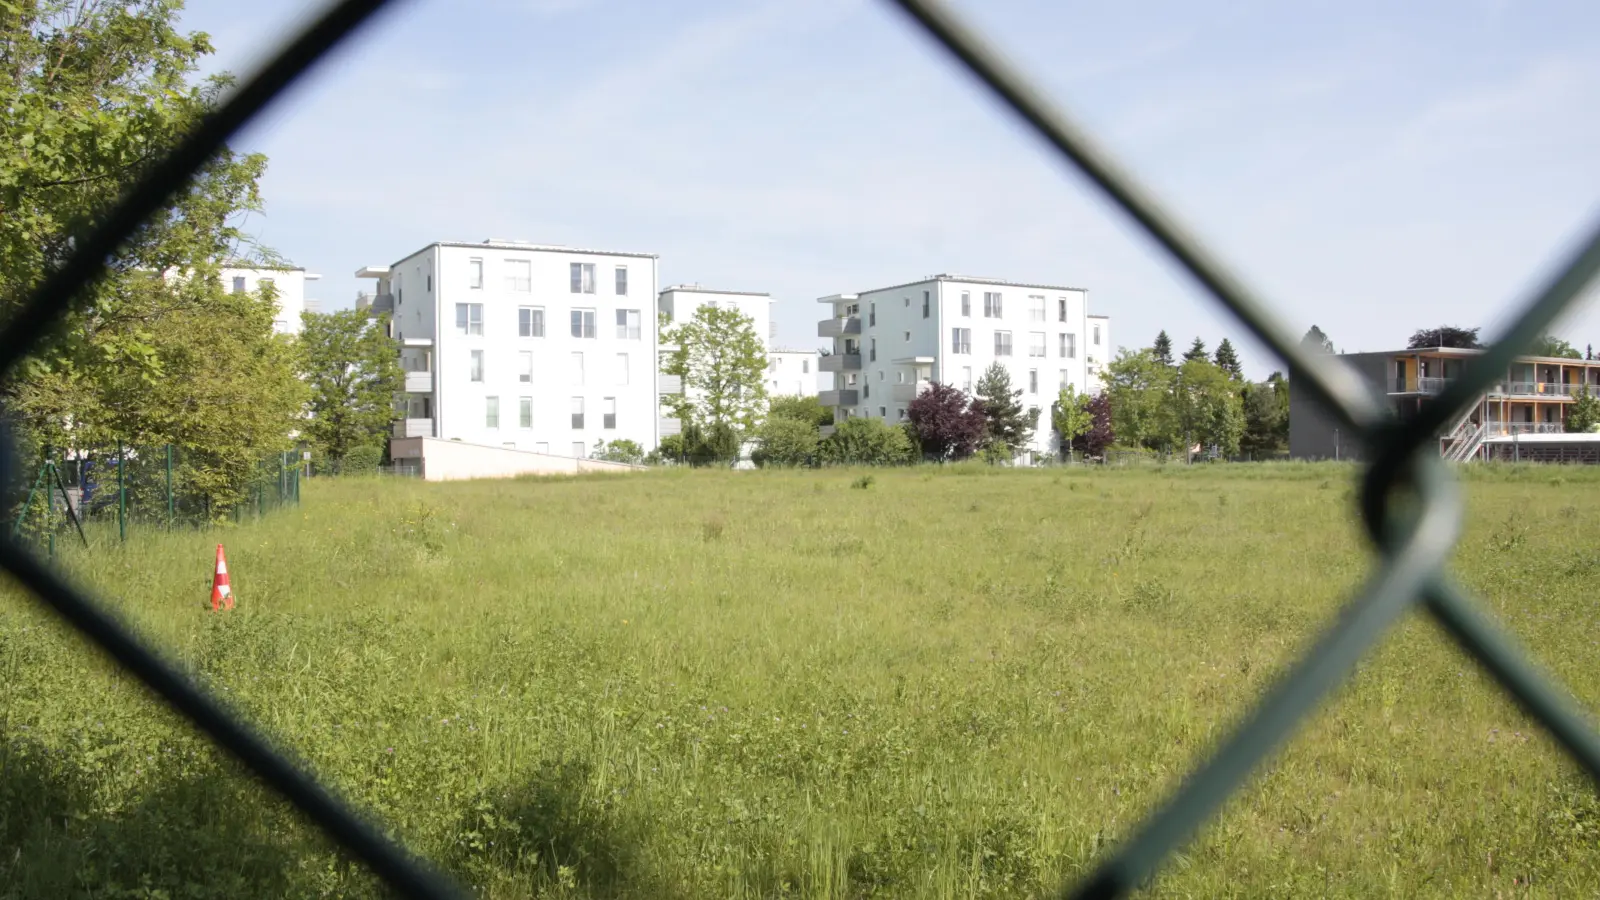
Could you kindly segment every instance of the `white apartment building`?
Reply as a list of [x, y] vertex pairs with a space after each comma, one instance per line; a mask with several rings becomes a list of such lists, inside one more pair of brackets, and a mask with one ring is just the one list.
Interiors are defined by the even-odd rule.
[[264, 283], [272, 285], [276, 292], [278, 309], [274, 321], [274, 330], [283, 334], [298, 334], [302, 328], [301, 313], [309, 309], [314, 311], [320, 308], [320, 302], [306, 298], [307, 283], [321, 279], [320, 275], [308, 273], [304, 268], [233, 265], [222, 266], [220, 274], [224, 289], [234, 293], [253, 292]]
[[[658, 296], [658, 314], [664, 323], [663, 328], [669, 329], [690, 321], [699, 307], [706, 306], [737, 310], [752, 320], [754, 329], [762, 341], [764, 350], [771, 347], [773, 323], [771, 313], [772, 297], [766, 293], [706, 289], [697, 284], [668, 286]], [[662, 436], [681, 433], [681, 424], [666, 405], [669, 397], [683, 392], [681, 381], [677, 376], [660, 375], [659, 380], [660, 407], [658, 428]], [[663, 344], [658, 351], [658, 372], [665, 368], [667, 356], [677, 348]]]
[[820, 354], [813, 350], [773, 349], [768, 351], [767, 390], [769, 397], [786, 396], [817, 396], [819, 392], [819, 370]]
[[1099, 392], [1111, 345], [1109, 317], [1089, 315], [1086, 289], [940, 274], [915, 282], [853, 294], [831, 295], [818, 301], [829, 306], [832, 315], [818, 324], [818, 336], [833, 339], [833, 352], [820, 360], [822, 370], [833, 374], [833, 388], [820, 394], [823, 405], [834, 408], [836, 422], [852, 416], [873, 416], [892, 424], [906, 420], [909, 403], [934, 380], [972, 391], [988, 365], [997, 361], [1007, 368], [1014, 389], [1021, 388], [1023, 406], [1038, 406], [1040, 413], [1030, 451], [1036, 456], [1055, 454], [1057, 441], [1049, 422], [1049, 408], [1061, 387], [1071, 384], [1080, 392]]
[[369, 311], [390, 314], [392, 335], [400, 342], [405, 379], [404, 418], [395, 425], [394, 438], [434, 438], [496, 448], [586, 458], [601, 440], [632, 439], [648, 452], [658, 445], [656, 363], [658, 328], [651, 302], [656, 295], [658, 257], [653, 254], [601, 251], [492, 239], [480, 243], [436, 242], [390, 265], [360, 269], [356, 276], [378, 280]]

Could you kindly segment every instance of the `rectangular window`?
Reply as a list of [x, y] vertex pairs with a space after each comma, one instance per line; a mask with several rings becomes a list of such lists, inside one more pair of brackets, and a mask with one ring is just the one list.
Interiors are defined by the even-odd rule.
[[963, 389], [970, 391], [972, 387], [972, 366], [964, 366], [962, 369], [963, 381], [962, 385]]
[[930, 291], [923, 291], [922, 316], [925, 319], [930, 317], [930, 302], [931, 296]]
[[616, 427], [616, 399], [613, 397], [607, 397], [603, 399], [603, 428], [609, 430], [614, 430]]
[[584, 428], [584, 398], [580, 397], [573, 397], [571, 400], [571, 427], [575, 430], [580, 430]]
[[911, 338], [911, 332], [907, 331], [903, 333], [903, 340], [908, 343], [910, 342]]
[[507, 290], [515, 292], [531, 292], [531, 262], [527, 260], [513, 260], [509, 259], [505, 261], [506, 266], [505, 285]]
[[615, 313], [616, 327], [616, 335], [617, 339], [636, 340], [641, 340], [641, 314], [639, 310], [617, 309]]
[[621, 354], [617, 354], [615, 360], [615, 383], [618, 385], [625, 385], [629, 384], [630, 374], [629, 355], [625, 353]]
[[971, 313], [971, 303], [970, 292], [964, 290], [961, 295], [961, 315], [964, 317], [970, 317]]
[[587, 338], [592, 339], [596, 337], [596, 315], [594, 309], [572, 309], [570, 318], [571, 336], [575, 338]]
[[876, 322], [875, 303], [869, 303], [869, 327], [875, 326]]
[[524, 338], [545, 337], [544, 309], [540, 307], [523, 306], [518, 308], [518, 336]]
[[1058, 299], [1058, 321], [1063, 322], [1068, 322], [1068, 300], [1063, 296]]
[[1076, 352], [1075, 335], [1069, 333], [1059, 334], [1059, 354], [1061, 358], [1072, 359], [1076, 359]]
[[1093, 327], [1093, 344], [1096, 346], [1100, 346], [1101, 342], [1101, 332], [1100, 327], [1098, 324]]
[[595, 294], [594, 273], [594, 265], [590, 263], [570, 263], [570, 293]]
[[887, 418], [887, 414], [886, 407], [879, 406], [879, 414], [880, 418]]
[[907, 420], [907, 410], [904, 408], [898, 408], [898, 418], [901, 422]]
[[232, 279], [232, 293], [244, 293], [246, 289], [246, 279], [242, 276], [234, 276]]
[[498, 429], [499, 425], [499, 400], [498, 396], [485, 397], [485, 419], [486, 427], [490, 429]]
[[455, 305], [456, 311], [456, 329], [458, 334], [482, 336], [483, 332], [483, 303], [463, 304], [459, 303]]
[[480, 383], [484, 381], [484, 351], [475, 349], [470, 351], [470, 366], [469, 381]]
[[1046, 298], [1041, 295], [1030, 295], [1029, 300], [1029, 315], [1030, 321], [1038, 322], [1042, 322], [1046, 321]]
[[529, 351], [522, 351], [518, 353], [518, 378], [520, 383], [531, 383], [533, 380], [533, 354]]
[[624, 266], [617, 266], [615, 269], [615, 292], [617, 296], [626, 296], [628, 292], [628, 269]]
[[804, 359], [806, 360], [802, 360], [802, 370], [803, 374], [809, 374], [809, 359]]
[[1046, 344], [1046, 334], [1043, 332], [1029, 332], [1029, 357], [1044, 357], [1047, 355]]
[[532, 427], [533, 422], [532, 401], [532, 397], [521, 397], [519, 400], [519, 427], [526, 429]]
[[870, 339], [869, 361], [876, 361], [876, 338]]
[[1038, 394], [1038, 369], [1033, 369], [1029, 371], [1029, 394]]
[[469, 288], [474, 289], [482, 289], [484, 284], [483, 277], [483, 260], [480, 258], [473, 258], [469, 260]]
[[586, 455], [586, 451], [584, 442], [579, 441], [574, 443], [573, 441], [571, 453], [574, 458], [584, 458]]
[[432, 289], [432, 276], [430, 272], [426, 277], [425, 282], [426, 285], [425, 290], [430, 293]]
[[903, 297], [903, 306], [908, 309], [910, 305], [910, 297]]
[[971, 355], [971, 328], [952, 328], [952, 354]]
[[1003, 318], [1002, 296], [999, 292], [984, 292], [984, 318]]
[[1012, 355], [1012, 337], [1011, 332], [997, 330], [994, 335], [994, 356], [1004, 356], [1008, 357]]
[[573, 352], [570, 356], [571, 363], [570, 372], [571, 383], [575, 385], [580, 385], [584, 384], [585, 371], [584, 360], [584, 354], [581, 352]]

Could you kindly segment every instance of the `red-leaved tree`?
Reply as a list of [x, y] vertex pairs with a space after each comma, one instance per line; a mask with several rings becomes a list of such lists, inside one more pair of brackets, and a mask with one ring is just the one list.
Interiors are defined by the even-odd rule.
[[986, 419], [977, 402], [952, 385], [934, 382], [912, 401], [908, 408], [908, 416], [925, 456], [940, 461], [965, 459], [973, 454], [985, 435]]
[[1072, 440], [1072, 449], [1089, 457], [1100, 457], [1114, 442], [1114, 433], [1112, 425], [1112, 407], [1107, 392], [1103, 391], [1088, 400], [1087, 409], [1093, 420], [1088, 432]]

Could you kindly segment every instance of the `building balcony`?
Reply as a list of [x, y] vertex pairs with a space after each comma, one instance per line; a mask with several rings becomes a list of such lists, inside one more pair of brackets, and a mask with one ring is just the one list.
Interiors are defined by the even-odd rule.
[[819, 371], [828, 372], [859, 371], [862, 367], [861, 353], [836, 353], [821, 357], [819, 361]]
[[897, 402], [910, 402], [932, 385], [930, 381], [920, 380], [913, 383], [897, 383], [890, 386], [890, 399]]
[[862, 326], [860, 316], [843, 316], [827, 319], [819, 322], [817, 328], [817, 336], [824, 338], [832, 338], [861, 334]]
[[433, 389], [432, 373], [428, 371], [406, 371], [405, 375], [404, 390], [409, 393], [431, 393]]
[[681, 394], [683, 391], [681, 376], [675, 375], [658, 374], [657, 385], [657, 393], [671, 395]]
[[1565, 432], [1565, 425], [1560, 422], [1540, 422], [1536, 423], [1522, 422], [1488, 422], [1483, 432], [1486, 438], [1532, 435], [1560, 434]]
[[664, 438], [670, 436], [680, 435], [682, 432], [682, 425], [681, 420], [675, 417], [663, 417], [658, 419], [658, 429], [660, 437]]
[[392, 436], [398, 438], [434, 437], [434, 420], [430, 418], [421, 419], [415, 418], [399, 419], [393, 424]]
[[[1529, 397], [1551, 399], [1563, 399], [1577, 396], [1584, 385], [1549, 382], [1503, 381], [1491, 385], [1487, 390], [1488, 395], [1498, 397]], [[1415, 394], [1436, 395], [1441, 393], [1457, 379], [1450, 378], [1421, 377], [1411, 381], [1394, 381], [1391, 386], [1390, 394]], [[1591, 387], [1591, 393], [1600, 393], [1600, 388]]]
[[859, 390], [854, 388], [821, 391], [818, 395], [820, 404], [824, 407], [837, 407], [841, 406], [850, 407], [858, 405], [859, 401]]

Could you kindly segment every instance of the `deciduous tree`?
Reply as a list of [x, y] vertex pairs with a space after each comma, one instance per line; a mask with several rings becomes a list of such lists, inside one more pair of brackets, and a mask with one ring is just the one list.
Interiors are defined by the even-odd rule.
[[1226, 373], [1206, 359], [1185, 360], [1179, 369], [1170, 397], [1173, 408], [1172, 418], [1186, 448], [1197, 444], [1214, 448], [1224, 456], [1237, 453], [1245, 424], [1240, 398], [1232, 381]]
[[771, 399], [767, 419], [783, 418], [807, 422], [815, 428], [833, 424], [833, 413], [831, 409], [823, 406], [816, 396], [779, 396]]
[[1590, 393], [1587, 385], [1581, 386], [1573, 404], [1567, 410], [1564, 427], [1567, 432], [1580, 433], [1595, 431], [1600, 425], [1600, 399]]
[[1065, 457], [1072, 448], [1074, 442], [1091, 430], [1094, 424], [1093, 415], [1089, 408], [1090, 395], [1079, 395], [1071, 384], [1060, 389], [1051, 409], [1051, 420], [1053, 428], [1058, 435], [1060, 452]]
[[760, 466], [791, 466], [804, 465], [817, 455], [820, 436], [818, 428], [810, 422], [801, 419], [775, 415], [770, 415], [757, 430], [758, 446], [752, 456], [752, 461]]
[[1407, 345], [1408, 349], [1450, 348], [1471, 349], [1481, 349], [1483, 345], [1479, 339], [1480, 328], [1466, 328], [1455, 326], [1440, 326], [1435, 328], [1417, 330], [1410, 338]]
[[988, 425], [986, 417], [975, 401], [958, 388], [951, 385], [935, 382], [910, 402], [908, 409], [908, 418], [924, 456], [938, 461], [959, 460], [972, 456], [985, 437]]
[[404, 388], [404, 375], [399, 362], [399, 344], [388, 335], [383, 318], [370, 318], [355, 309], [329, 313], [306, 312], [302, 316], [302, 329], [298, 342], [301, 372], [310, 391], [310, 416], [304, 430], [316, 448], [332, 460], [342, 460], [349, 451], [362, 445], [382, 446], [394, 417], [394, 397]]
[[1171, 451], [1176, 440], [1172, 417], [1172, 405], [1169, 398], [1176, 373], [1173, 367], [1163, 364], [1151, 350], [1129, 351], [1123, 349], [1107, 367], [1105, 378], [1114, 431], [1119, 442], [1161, 451]]
[[683, 390], [671, 404], [675, 414], [685, 425], [729, 428], [738, 436], [751, 432], [768, 409], [765, 388], [766, 352], [751, 318], [735, 309], [701, 305], [686, 322], [662, 335], [662, 344], [674, 346], [662, 371], [681, 378]]
[[821, 441], [818, 451], [824, 459], [835, 464], [852, 465], [898, 465], [912, 462], [915, 451], [905, 429], [887, 425], [879, 419], [868, 417], [852, 417], [837, 425], [833, 434]]
[[1335, 349], [1333, 343], [1319, 327], [1313, 324], [1301, 339], [1301, 345], [1314, 351], [1331, 354]]
[[1535, 342], [1529, 351], [1529, 355], [1545, 357], [1575, 359], [1582, 359], [1583, 355], [1567, 341], [1552, 335], [1545, 335]]
[[1088, 457], [1099, 458], [1114, 444], [1116, 436], [1114, 431], [1111, 401], [1107, 393], [1103, 391], [1088, 400], [1086, 407], [1091, 417], [1091, 425], [1088, 431], [1073, 440], [1072, 449]]

